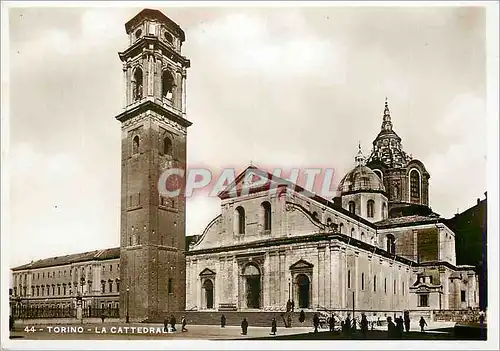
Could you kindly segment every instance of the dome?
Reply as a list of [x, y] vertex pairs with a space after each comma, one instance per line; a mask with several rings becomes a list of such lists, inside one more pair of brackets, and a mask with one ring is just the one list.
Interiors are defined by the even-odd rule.
[[342, 194], [353, 192], [372, 191], [378, 191], [385, 192], [385, 188], [382, 181], [376, 173], [372, 170], [366, 166], [360, 164], [345, 175], [343, 179], [340, 182], [337, 189]]

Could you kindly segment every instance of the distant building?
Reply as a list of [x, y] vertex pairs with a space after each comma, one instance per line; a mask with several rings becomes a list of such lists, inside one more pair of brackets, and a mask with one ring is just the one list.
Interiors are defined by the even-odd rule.
[[474, 266], [479, 276], [479, 287], [480, 305], [483, 310], [487, 305], [487, 195], [486, 191], [484, 200], [478, 199], [475, 205], [447, 220], [447, 226], [455, 232], [457, 264], [468, 265]]

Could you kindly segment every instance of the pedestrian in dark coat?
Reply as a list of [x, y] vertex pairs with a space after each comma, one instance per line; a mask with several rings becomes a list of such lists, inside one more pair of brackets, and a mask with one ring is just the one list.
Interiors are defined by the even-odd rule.
[[220, 320], [220, 322], [221, 328], [225, 328], [226, 320], [225, 316], [224, 315], [223, 313]]
[[166, 316], [164, 319], [164, 332], [168, 332], [168, 324], [169, 322]]
[[299, 316], [299, 322], [302, 323], [305, 321], [305, 313], [302, 309]]
[[317, 314], [314, 314], [313, 320], [313, 324], [315, 329], [314, 328], [314, 333], [317, 333], [318, 332], [319, 322], [319, 318]]
[[362, 314], [360, 325], [362, 334], [364, 338], [366, 338], [368, 330], [368, 322], [367, 318], [365, 314]]
[[391, 316], [387, 317], [388, 336], [389, 339], [393, 338], [395, 333], [395, 324], [393, 322]]
[[351, 332], [351, 321], [349, 315], [348, 315], [345, 320], [344, 323], [344, 328], [345, 328], [344, 330], [347, 335], [349, 335]]
[[335, 329], [335, 319], [334, 315], [330, 315], [332, 316], [329, 319], [329, 329], [332, 333]]
[[242, 334], [243, 335], [247, 335], [248, 326], [248, 322], [247, 322], [246, 318], [244, 318], [241, 324]]
[[404, 320], [404, 325], [406, 332], [409, 332], [410, 330], [410, 318], [408, 312], [406, 315], [405, 313]]
[[271, 333], [272, 335], [276, 335], [277, 329], [277, 324], [275, 318], [272, 319]]
[[428, 325], [427, 324], [423, 316], [421, 316], [421, 320], [420, 318], [419, 324], [421, 328], [421, 332], [424, 332], [424, 327]]
[[183, 316], [181, 321], [182, 325], [182, 332], [189, 331], [186, 328], [187, 321], [186, 320], [185, 316]]
[[400, 338], [402, 338], [404, 330], [404, 324], [403, 319], [401, 316], [396, 319], [397, 332], [397, 336]]
[[175, 326], [176, 324], [176, 319], [174, 315], [171, 315], [170, 323], [172, 328], [172, 331], [175, 332], [176, 330]]

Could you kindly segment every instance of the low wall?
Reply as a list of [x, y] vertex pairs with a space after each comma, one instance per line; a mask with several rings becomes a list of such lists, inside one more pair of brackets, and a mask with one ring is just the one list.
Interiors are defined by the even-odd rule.
[[[437, 310], [433, 311], [434, 317], [434, 321], [465, 322], [479, 322], [480, 312], [479, 310], [468, 309], [466, 310]], [[484, 315], [486, 322], [486, 312]]]
[[[34, 319], [19, 319], [15, 320], [15, 326], [48, 325], [62, 325], [67, 324], [76, 325], [82, 323], [81, 319], [73, 318], [38, 318]], [[102, 320], [99, 318], [83, 318], [83, 324], [102, 324]], [[104, 323], [116, 323], [120, 321], [118, 318], [106, 318]]]

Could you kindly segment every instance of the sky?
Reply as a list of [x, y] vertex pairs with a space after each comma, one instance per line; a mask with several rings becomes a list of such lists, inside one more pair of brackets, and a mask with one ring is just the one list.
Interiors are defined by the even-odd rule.
[[[487, 151], [485, 10], [478, 7], [334, 7], [316, 8], [172, 7], [159, 9], [182, 27], [187, 34], [182, 53], [191, 60], [187, 82], [187, 117], [193, 124], [188, 130], [188, 165], [204, 165], [216, 170], [230, 166], [242, 169], [250, 164], [277, 167], [314, 167], [335, 168], [335, 183], [353, 167], [358, 143], [367, 155], [381, 126], [385, 97], [389, 101], [394, 129], [402, 139], [404, 150], [424, 163], [430, 174], [430, 206], [445, 218], [474, 205], [487, 189], [486, 174]], [[9, 137], [7, 159], [9, 170], [9, 264], [13, 266], [46, 257], [119, 246], [121, 125], [114, 117], [122, 111], [123, 75], [118, 53], [127, 49], [128, 39], [123, 25], [142, 8], [115, 8], [10, 8], [9, 13]], [[187, 201], [187, 235], [199, 234], [220, 211], [219, 199], [196, 195]]]

